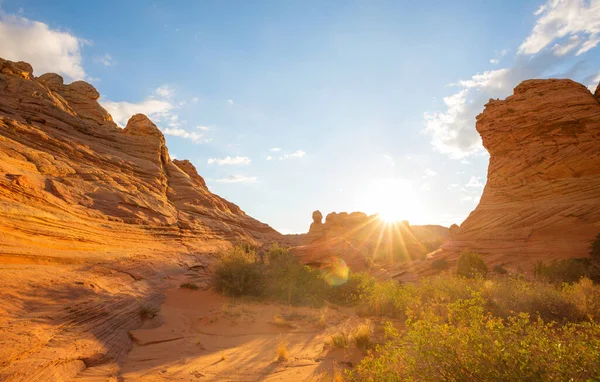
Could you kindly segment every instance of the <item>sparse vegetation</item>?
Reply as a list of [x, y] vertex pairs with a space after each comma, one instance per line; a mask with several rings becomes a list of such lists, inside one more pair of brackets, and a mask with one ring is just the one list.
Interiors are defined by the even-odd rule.
[[154, 318], [158, 313], [158, 309], [150, 307], [146, 305], [142, 305], [139, 311], [139, 315], [142, 320], [146, 320]]
[[348, 332], [344, 331], [341, 331], [331, 336], [331, 343], [334, 347], [339, 348], [347, 348], [349, 344], [349, 336]]
[[282, 328], [294, 328], [294, 325], [280, 315], [279, 314], [275, 314], [272, 319], [271, 323], [276, 326]]
[[[373, 342], [373, 327], [368, 321], [352, 330], [341, 330], [330, 337], [327, 347], [346, 348], [354, 345], [367, 353], [363, 361], [345, 374], [347, 379], [371, 381], [436, 380], [584, 380], [600, 374], [600, 337], [600, 287], [585, 277], [570, 277], [576, 274], [572, 261], [555, 262], [548, 266], [537, 266], [535, 279], [529, 279], [515, 271], [510, 273], [502, 266], [495, 266], [491, 275], [480, 256], [471, 252], [463, 252], [459, 258], [456, 274], [446, 272], [409, 284], [401, 284], [395, 281], [377, 282], [369, 276], [350, 272], [346, 283], [335, 287], [324, 281], [319, 271], [304, 267], [284, 249], [275, 247], [266, 253], [262, 262], [247, 254], [235, 256], [260, 270], [258, 282], [249, 289], [237, 289], [239, 295], [253, 295], [256, 285], [263, 286], [260, 295], [293, 304], [306, 304], [317, 306], [328, 299], [337, 304], [355, 306], [362, 315], [389, 317], [405, 321], [406, 329], [398, 330], [390, 323], [386, 324], [384, 343], [375, 346]], [[320, 327], [325, 327], [325, 309], [309, 320], [293, 312], [288, 315], [274, 315], [273, 324], [284, 328], [294, 319], [311, 321]]]
[[458, 259], [457, 266], [456, 274], [460, 276], [469, 278], [482, 277], [486, 277], [488, 270], [488, 268], [481, 258], [477, 253], [465, 250], [460, 254]]
[[439, 258], [440, 259], [435, 259], [431, 264], [431, 268], [440, 271], [448, 269], [449, 265], [447, 261], [445, 259]]
[[365, 351], [371, 348], [373, 344], [371, 339], [373, 332], [373, 327], [371, 321], [366, 321], [365, 323], [361, 324], [354, 330], [352, 334], [352, 338], [356, 346], [361, 350]]
[[534, 271], [535, 277], [551, 282], [560, 283], [564, 282], [569, 283], [577, 282], [578, 280], [587, 275], [587, 271], [590, 265], [588, 259], [562, 259], [553, 261], [549, 264], [545, 264], [539, 260], [536, 264]]
[[331, 285], [324, 280], [321, 271], [301, 264], [289, 251], [274, 244], [261, 258], [253, 249], [237, 247], [223, 254], [215, 272], [215, 289], [222, 294], [237, 297], [245, 296], [258, 297], [266, 297], [294, 305], [322, 306], [326, 300], [330, 300], [340, 304], [349, 305], [355, 304], [364, 297], [371, 294], [376, 281], [371, 277], [364, 274], [349, 272], [348, 280], [340, 285]]
[[277, 360], [280, 362], [287, 361], [289, 356], [288, 351], [287, 342], [284, 338], [280, 337], [278, 340], [277, 345]]
[[509, 273], [507, 269], [501, 264], [494, 266], [493, 271], [495, 273], [499, 275], [505, 275]]
[[179, 288], [192, 290], [197, 290], [199, 289], [197, 285], [193, 283], [182, 283]]

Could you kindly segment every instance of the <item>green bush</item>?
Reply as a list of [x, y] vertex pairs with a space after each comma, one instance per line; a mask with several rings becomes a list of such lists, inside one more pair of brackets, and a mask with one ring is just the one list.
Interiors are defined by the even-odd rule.
[[447, 261], [445, 259], [439, 258], [433, 261], [431, 265], [431, 268], [440, 271], [448, 269], [449, 265]]
[[590, 265], [589, 259], [561, 259], [559, 260], [553, 260], [550, 264], [546, 265], [542, 261], [538, 261], [535, 266], [534, 271], [535, 277], [551, 282], [560, 283], [566, 282], [567, 283], [573, 283], [586, 276]]
[[508, 270], [503, 266], [505, 265], [500, 264], [495, 266], [494, 265], [493, 272], [500, 275], [504, 275], [508, 274]]
[[239, 297], [244, 295], [251, 296], [262, 296], [265, 288], [264, 269], [264, 264], [261, 263], [255, 250], [239, 247], [236, 247], [223, 254], [220, 261], [217, 265], [215, 271], [215, 287], [216, 291], [229, 296]]
[[488, 270], [488, 268], [478, 254], [470, 251], [463, 251], [459, 256], [457, 264], [457, 269], [456, 274], [460, 276], [469, 278], [482, 277], [486, 277]]
[[377, 346], [376, 351], [367, 355], [354, 369], [346, 372], [348, 379], [358, 381], [404, 381], [408, 380], [429, 381], [558, 381], [573, 380], [584, 381], [600, 375], [600, 325], [594, 322], [570, 323], [561, 326], [538, 319], [533, 319], [526, 313], [516, 314], [504, 319], [485, 313], [485, 302], [480, 296], [465, 300], [458, 300], [449, 305], [450, 320], [443, 320], [432, 312], [420, 319], [408, 320], [406, 330], [401, 334], [390, 323], [386, 323], [386, 343], [382, 346]]
[[593, 261], [598, 262], [600, 263], [600, 234], [598, 234], [595, 239], [591, 242], [589, 253]]
[[344, 284], [336, 286], [331, 286], [331, 291], [329, 295], [330, 300], [336, 303], [344, 305], [356, 305], [359, 301], [370, 298], [374, 291], [376, 280], [372, 277], [363, 273], [349, 272], [348, 280]]

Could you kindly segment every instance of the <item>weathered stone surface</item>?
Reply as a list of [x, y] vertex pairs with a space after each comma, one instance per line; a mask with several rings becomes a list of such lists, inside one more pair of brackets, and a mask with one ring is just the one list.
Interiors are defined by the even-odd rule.
[[99, 94], [93, 86], [81, 81], [66, 85], [57, 74], [46, 74], [36, 78], [30, 65], [0, 59], [0, 381], [34, 381], [65, 380], [87, 367], [115, 359], [132, 345], [126, 331], [142, 324], [142, 309], [156, 309], [161, 299], [161, 290], [168, 285], [168, 276], [194, 267], [199, 263], [209, 264], [213, 253], [240, 241], [261, 245], [280, 240], [282, 236], [270, 227], [248, 216], [237, 206], [211, 193], [189, 161], [171, 161], [162, 132], [143, 114], [134, 115], [121, 130], [97, 101]]
[[556, 258], [587, 257], [590, 240], [600, 232], [600, 102], [584, 86], [570, 80], [525, 80], [514, 89], [514, 95], [502, 101], [490, 100], [483, 113], [478, 116], [476, 127], [490, 156], [487, 182], [480, 203], [464, 222], [444, 247], [443, 255], [452, 261], [462, 249], [470, 249], [481, 253], [490, 265], [498, 263], [529, 269], [539, 260], [546, 262]]
[[425, 256], [430, 252], [438, 248], [448, 235], [448, 228], [440, 226], [412, 226], [407, 222], [386, 223], [376, 215], [369, 216], [361, 212], [348, 213], [344, 212], [338, 213], [333, 212], [327, 215], [325, 223], [321, 223], [322, 214], [317, 210], [313, 214], [313, 222], [308, 233], [297, 238], [297, 245], [291, 249], [292, 253], [301, 259], [304, 263], [316, 266], [327, 266], [334, 259], [343, 259], [352, 271], [368, 271], [381, 278], [386, 278], [404, 276], [405, 272], [400, 269], [407, 264], [423, 261]]

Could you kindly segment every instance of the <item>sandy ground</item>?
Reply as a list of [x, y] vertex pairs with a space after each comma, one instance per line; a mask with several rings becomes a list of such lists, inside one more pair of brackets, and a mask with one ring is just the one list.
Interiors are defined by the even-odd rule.
[[[304, 307], [295, 307], [258, 302], [237, 301], [221, 296], [210, 290], [186, 290], [178, 287], [186, 278], [173, 279], [174, 287], [167, 291], [167, 297], [156, 317], [145, 323], [145, 327], [129, 332], [135, 343], [133, 349], [115, 365], [103, 365], [99, 371], [91, 368], [79, 376], [78, 380], [92, 380], [95, 374], [114, 373], [112, 380], [122, 382], [149, 381], [294, 381], [329, 380], [362, 358], [362, 352], [352, 345], [345, 349], [334, 348], [329, 342], [332, 335], [342, 330], [350, 331], [366, 319], [354, 315], [353, 310], [330, 307], [315, 309]], [[287, 360], [278, 360], [278, 349], [280, 345], [287, 349]]]

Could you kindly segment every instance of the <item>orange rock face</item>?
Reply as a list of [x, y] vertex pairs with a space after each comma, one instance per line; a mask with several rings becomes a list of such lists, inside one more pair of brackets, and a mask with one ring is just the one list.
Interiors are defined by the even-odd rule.
[[[211, 193], [190, 162], [170, 160], [162, 133], [146, 116], [139, 114], [132, 117], [124, 129], [117, 128], [110, 115], [96, 102], [100, 94], [90, 85], [81, 80], [65, 86], [61, 77], [55, 74], [47, 74], [34, 78], [30, 65], [0, 60], [0, 202], [2, 206], [0, 217], [0, 246], [4, 252], [16, 255], [86, 256], [99, 251], [104, 254], [145, 251], [144, 246], [165, 245], [187, 251], [204, 248], [208, 239], [226, 240], [268, 241], [279, 236], [273, 229], [249, 217], [237, 206]], [[106, 237], [120, 236], [120, 243], [106, 241]], [[125, 245], [130, 239], [133, 245]]]
[[556, 258], [587, 257], [590, 242], [600, 231], [600, 107], [598, 89], [595, 97], [582, 85], [569, 80], [551, 80], [526, 80], [514, 89], [514, 95], [502, 101], [490, 100], [483, 113], [478, 116], [476, 127], [490, 156], [487, 183], [479, 204], [444, 247], [444, 253], [455, 254], [465, 248], [482, 253], [488, 264], [502, 263], [530, 269], [537, 260], [548, 261]]
[[161, 300], [161, 292], [169, 283], [169, 276], [186, 270], [196, 282], [205, 282], [211, 254], [238, 241], [262, 244], [281, 240], [282, 236], [270, 227], [248, 216], [237, 206], [210, 192], [190, 161], [171, 160], [161, 131], [143, 114], [134, 115], [123, 129], [117, 127], [108, 113], [98, 103], [99, 94], [93, 86], [81, 81], [66, 85], [60, 76], [50, 73], [35, 78], [30, 64], [0, 60], [0, 380], [29, 382], [68, 380], [80, 371], [115, 359], [131, 346], [127, 330], [140, 326], [145, 320], [143, 312], [157, 308]]
[[434, 225], [422, 226], [411, 226], [408, 222], [384, 223], [377, 215], [369, 216], [362, 212], [344, 213], [331, 213], [327, 215], [325, 223], [322, 223], [322, 214], [317, 210], [313, 214], [313, 222], [308, 233], [299, 238], [300, 245], [294, 247], [290, 250], [305, 263], [314, 266], [328, 266], [332, 259], [342, 259], [352, 271], [368, 271], [381, 278], [413, 279], [414, 275], [407, 275], [407, 269], [406, 265], [421, 262], [428, 253], [438, 248], [448, 235], [448, 228]]

